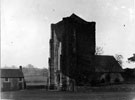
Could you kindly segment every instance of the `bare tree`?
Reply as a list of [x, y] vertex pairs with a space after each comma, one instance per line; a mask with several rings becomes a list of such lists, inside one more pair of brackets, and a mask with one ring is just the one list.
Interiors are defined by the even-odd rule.
[[100, 55], [104, 53], [103, 51], [103, 47], [101, 47], [97, 46], [96, 49], [95, 55]]
[[33, 68], [35, 67], [31, 64], [29, 64], [28, 63], [27, 68]]
[[123, 56], [120, 54], [115, 54], [115, 58], [122, 67], [123, 60]]
[[16, 69], [17, 67], [14, 65], [11, 66], [12, 69]]

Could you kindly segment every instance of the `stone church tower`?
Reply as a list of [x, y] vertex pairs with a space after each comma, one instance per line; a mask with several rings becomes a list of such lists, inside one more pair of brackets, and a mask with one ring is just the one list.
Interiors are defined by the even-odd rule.
[[49, 68], [49, 83], [50, 89], [55, 89], [59, 90], [63, 89], [67, 90], [74, 86], [74, 85], [78, 85], [82, 82], [88, 81], [87, 80], [87, 73], [90, 69], [90, 64], [94, 56], [95, 52], [95, 22], [88, 22], [82, 19], [76, 15], [74, 14], [71, 15], [71, 16], [64, 18], [63, 19], [63, 20], [55, 24], [51, 24], [51, 30], [50, 49]]

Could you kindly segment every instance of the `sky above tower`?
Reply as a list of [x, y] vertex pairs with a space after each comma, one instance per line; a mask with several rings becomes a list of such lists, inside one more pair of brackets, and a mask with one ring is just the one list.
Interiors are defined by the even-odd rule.
[[50, 24], [55, 23], [59, 21], [64, 17], [70, 16], [73, 12], [77, 15], [87, 21], [96, 21], [96, 45], [102, 47], [103, 47], [104, 55], [112, 55], [119, 54], [123, 55], [124, 59], [123, 67], [135, 68], [135, 63], [127, 63], [127, 58], [131, 57], [135, 51], [135, 13], [135, 0], [1, 0], [1, 66], [6, 66], [4, 65], [10, 66], [14, 65], [18, 66], [20, 65], [24, 66], [28, 64], [31, 64], [37, 67], [41, 68], [45, 67], [48, 68], [49, 46], [49, 41], [51, 32], [50, 31]]

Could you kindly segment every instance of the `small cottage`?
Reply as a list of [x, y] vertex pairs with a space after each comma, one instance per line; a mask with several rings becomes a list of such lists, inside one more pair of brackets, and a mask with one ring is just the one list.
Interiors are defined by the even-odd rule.
[[22, 70], [22, 67], [19, 68], [21, 69], [1, 69], [1, 90], [3, 91], [18, 90], [24, 89], [25, 85], [24, 87], [25, 84], [24, 77]]

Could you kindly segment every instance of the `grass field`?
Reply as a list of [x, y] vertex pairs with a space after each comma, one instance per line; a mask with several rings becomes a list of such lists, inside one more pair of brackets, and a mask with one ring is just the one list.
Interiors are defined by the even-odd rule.
[[35, 86], [38, 85], [36, 86], [43, 85], [47, 85], [47, 77], [41, 75], [37, 75], [35, 76], [25, 76], [25, 81], [27, 86]]
[[2, 98], [0, 99], [5, 100], [9, 99], [12, 100], [135, 100], [135, 92], [123, 92], [125, 91], [121, 92], [62, 92], [54, 91], [38, 90], [25, 90], [21, 91], [3, 92], [1, 94]]
[[117, 85], [106, 86], [98, 87], [86, 87], [82, 89], [86, 89], [83, 91], [81, 88], [80, 91], [70, 92], [65, 91], [67, 92], [52, 91], [48, 91], [44, 89], [27, 89], [19, 91], [2, 92], [1, 91], [2, 100], [33, 100], [135, 100], [135, 84], [121, 84]]

